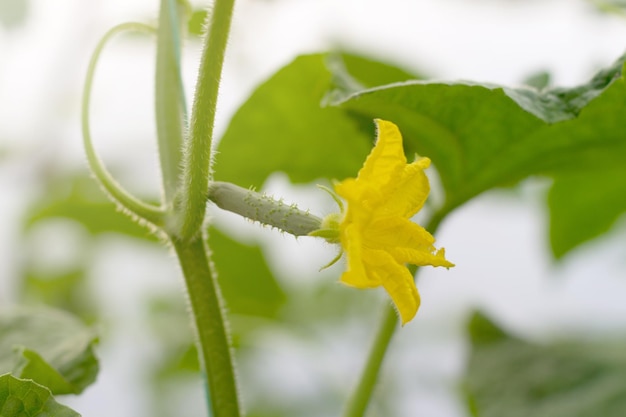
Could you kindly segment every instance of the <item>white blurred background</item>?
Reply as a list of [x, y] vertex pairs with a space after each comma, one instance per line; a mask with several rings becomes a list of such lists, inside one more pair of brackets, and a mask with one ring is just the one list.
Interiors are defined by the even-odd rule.
[[[336, 47], [367, 54], [439, 79], [467, 79], [515, 85], [537, 71], [549, 71], [555, 85], [570, 86], [584, 82], [598, 69], [611, 63], [626, 50], [626, 19], [600, 13], [584, 0], [389, 0], [383, 1], [281, 0], [241, 0], [237, 3], [220, 98], [218, 132], [223, 132], [231, 115], [258, 84], [299, 54], [323, 51]], [[441, 227], [436, 238], [457, 267], [449, 271], [427, 270], [419, 278], [423, 304], [416, 319], [396, 334], [381, 382], [382, 391], [395, 400], [397, 416], [457, 417], [466, 416], [457, 385], [467, 351], [463, 323], [472, 309], [480, 307], [513, 331], [537, 341], [556, 335], [625, 331], [626, 325], [626, 246], [622, 243], [626, 226], [623, 220], [601, 241], [582, 246], [557, 264], [549, 257], [545, 203], [546, 180], [527, 181], [517, 193], [486, 194], [453, 214]], [[48, 167], [85, 168], [80, 135], [80, 100], [87, 61], [97, 41], [112, 25], [131, 20], [153, 22], [157, 15], [157, 0], [30, 0], [0, 0], [0, 16], [24, 12], [23, 22], [0, 29], [0, 305], [17, 303], [16, 277], [22, 261], [20, 249], [22, 213], [39, 190], [38, 175]], [[141, 385], [155, 352], [140, 302], [153, 293], [182, 291], [175, 259], [165, 250], [112, 236], [102, 239], [91, 255], [93, 283], [103, 315], [103, 334], [99, 351], [102, 369], [98, 382], [81, 397], [65, 400], [86, 417], [146, 415], [149, 398]], [[115, 171], [129, 189], [156, 196], [158, 179], [153, 108], [154, 45], [148, 38], [121, 36], [107, 47], [99, 67], [93, 98], [92, 130], [103, 159], [116, 162]], [[310, 396], [324, 384], [335, 384], [348, 393], [358, 374], [378, 320], [375, 311], [350, 332], [320, 331], [316, 338], [276, 331], [259, 339], [260, 351], [240, 364], [244, 399], [248, 385], [271, 383], [257, 394], [272, 397], [291, 396], [293, 401]], [[241, 239], [265, 243], [283, 286], [298, 286], [319, 278], [316, 270], [333, 256], [333, 249], [305, 239], [296, 240], [248, 224], [235, 232]], [[40, 255], [49, 266], [72, 261], [86, 236], [80, 227], [59, 222], [36, 231], [41, 242]], [[314, 202], [304, 189], [289, 186], [281, 176], [275, 176], [267, 188], [314, 210], [331, 211], [329, 202]], [[186, 43], [183, 63], [188, 100], [192, 94], [200, 43], [193, 38]], [[199, 377], [188, 395], [197, 405], [178, 414], [202, 416], [201, 385]], [[329, 413], [339, 414], [329, 405]]]

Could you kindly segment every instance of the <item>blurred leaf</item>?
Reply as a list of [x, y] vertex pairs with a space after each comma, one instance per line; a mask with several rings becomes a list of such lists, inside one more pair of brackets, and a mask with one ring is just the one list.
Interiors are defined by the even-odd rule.
[[[149, 303], [149, 324], [155, 341], [153, 354], [156, 359], [150, 369], [144, 388], [150, 391], [149, 410], [146, 415], [153, 417], [168, 417], [178, 415], [174, 410], [184, 401], [186, 415], [195, 415], [189, 410], [193, 405], [185, 386], [196, 386], [198, 374], [200, 370], [197, 351], [194, 344], [194, 337], [190, 323], [189, 310], [180, 293], [167, 292], [150, 298]], [[201, 395], [197, 395], [197, 402], [203, 406], [203, 399]]]
[[3, 310], [0, 316], [0, 373], [10, 372], [20, 378], [31, 379], [48, 388], [55, 394], [81, 393], [88, 385], [94, 382], [98, 371], [98, 363], [93, 352], [93, 346], [96, 341], [95, 333], [69, 314], [57, 310], [47, 309], [22, 309]]
[[[242, 244], [229, 238], [214, 228], [208, 231], [210, 249], [212, 253], [222, 294], [226, 302], [226, 310], [231, 316], [233, 346], [238, 349], [243, 340], [254, 333], [259, 331], [260, 325], [266, 324], [277, 316], [285, 303], [286, 297], [267, 265], [259, 247]], [[180, 400], [182, 392], [171, 387], [181, 388], [179, 384], [188, 384], [191, 376], [194, 387], [199, 368], [198, 357], [191, 328], [188, 308], [179, 293], [167, 293], [151, 299], [149, 313], [151, 328], [158, 342], [157, 347], [159, 354], [158, 366], [152, 369], [149, 386], [155, 398], [151, 402], [152, 411], [150, 415], [159, 416], [175, 415], [170, 412]], [[189, 402], [188, 395], [183, 396]]]
[[[361, 56], [348, 53], [343, 53], [335, 52], [324, 55], [324, 64], [326, 68], [330, 73], [332, 77], [330, 87], [320, 104], [324, 106], [337, 99], [336, 95], [344, 96], [348, 93], [355, 93], [373, 87], [389, 84], [398, 83], [411, 80], [416, 80], [422, 78], [414, 74], [410, 73], [402, 69]], [[371, 125], [372, 121], [368, 118], [365, 122]]]
[[485, 317], [477, 312], [471, 319], [469, 328], [472, 345], [465, 381], [468, 399], [468, 406], [474, 416], [487, 417], [622, 417], [626, 408], [626, 352], [623, 348], [623, 343], [609, 344], [573, 342], [544, 345], [532, 344], [508, 335]]
[[626, 17], [626, 1], [622, 0], [587, 0], [596, 7], [598, 11], [623, 17]]
[[364, 88], [372, 87], [411, 80], [421, 79], [423, 76], [410, 72], [398, 67], [382, 63], [367, 57], [349, 53], [335, 54], [335, 59], [341, 62], [352, 79], [358, 81]]
[[0, 24], [8, 29], [12, 29], [23, 24], [29, 12], [30, 4], [30, 0], [0, 0]]
[[190, 17], [188, 23], [188, 33], [192, 35], [199, 36], [203, 35], [204, 31], [204, 26], [207, 16], [207, 10], [203, 9], [199, 10], [195, 10]]
[[27, 230], [39, 221], [55, 218], [65, 218], [73, 220], [81, 224], [93, 235], [111, 232], [115, 232], [142, 239], [157, 240], [147, 230], [131, 220], [125, 215], [119, 212], [113, 203], [108, 200], [95, 181], [84, 173], [53, 178], [46, 188], [46, 193], [37, 201], [33, 203], [24, 221]]
[[369, 117], [378, 117], [393, 121], [398, 124], [404, 136], [407, 148], [432, 159], [441, 177], [446, 193], [446, 206], [442, 211], [447, 212], [484, 191], [497, 186], [514, 182], [533, 174], [550, 173], [592, 165], [622, 162], [620, 157], [626, 150], [626, 133], [623, 128], [626, 111], [624, 80], [620, 75], [622, 64], [622, 59], [610, 68], [600, 73], [585, 85], [570, 89], [548, 89], [540, 92], [529, 88], [515, 89], [496, 86], [467, 83], [411, 82], [380, 87], [355, 94], [348, 94], [335, 104], [348, 111], [356, 112]]
[[86, 322], [93, 322], [96, 317], [96, 307], [89, 286], [85, 283], [86, 271], [84, 265], [79, 265], [74, 269], [52, 274], [44, 274], [31, 267], [32, 262], [27, 260], [23, 278], [22, 288], [23, 292], [22, 297], [26, 303], [33, 303], [58, 308], [76, 315]]
[[80, 417], [80, 415], [71, 409], [56, 402], [51, 393], [47, 388], [38, 384], [31, 380], [18, 379], [9, 374], [0, 375], [0, 416], [6, 417]]
[[484, 345], [488, 345], [505, 341], [511, 338], [504, 331], [486, 317], [480, 313], [474, 313], [469, 322], [468, 328], [471, 342], [473, 346]]
[[287, 298], [272, 274], [259, 247], [242, 244], [231, 239], [213, 228], [209, 232], [209, 244], [217, 270], [220, 287], [230, 313], [237, 314], [267, 317], [275, 317]]
[[[341, 84], [343, 88], [366, 88], [381, 82], [403, 81], [410, 77], [408, 73], [388, 65], [351, 55], [316, 55], [300, 56], [278, 72], [258, 88], [234, 116], [219, 145], [216, 161], [216, 179], [233, 182], [245, 187], [251, 186], [260, 187], [271, 173], [282, 170], [295, 182], [310, 182], [320, 178], [342, 179], [356, 174], [373, 143], [373, 121], [349, 117], [342, 109], [321, 106], [333, 86]], [[332, 74], [325, 63], [335, 67], [347, 67], [357, 75], [355, 79], [340, 77], [341, 70]]]
[[183, 301], [179, 294], [165, 294], [149, 300], [149, 313], [151, 328], [159, 342], [159, 346], [163, 351], [158, 368], [154, 369], [154, 379], [166, 379], [182, 372], [198, 372], [200, 368], [198, 362], [197, 352], [195, 348], [193, 334], [191, 330], [188, 307]]
[[556, 258], [560, 258], [573, 248], [608, 231], [616, 221], [626, 210], [626, 166], [616, 166], [608, 165], [606, 169], [589, 170], [558, 176], [555, 180], [548, 196], [548, 203], [550, 211], [550, 240], [553, 253]]
[[540, 90], [544, 89], [550, 86], [551, 80], [551, 74], [546, 71], [541, 71], [528, 76], [523, 82], [523, 84], [530, 87], [535, 89]]

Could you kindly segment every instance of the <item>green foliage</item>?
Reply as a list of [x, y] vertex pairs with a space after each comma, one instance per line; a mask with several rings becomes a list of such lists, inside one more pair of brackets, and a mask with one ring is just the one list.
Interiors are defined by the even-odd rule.
[[541, 90], [550, 86], [551, 82], [551, 74], [545, 71], [541, 71], [532, 74], [526, 78], [524, 80], [523, 84], [535, 89]]
[[195, 10], [191, 15], [188, 21], [188, 33], [192, 35], [199, 36], [204, 33], [204, 24], [205, 24], [208, 12], [203, 9], [199, 10]]
[[[154, 31], [147, 24], [124, 24], [112, 29], [98, 46], [90, 65], [84, 103], [83, 131], [89, 164], [110, 195], [136, 217], [132, 221], [118, 212], [83, 175], [48, 180], [45, 195], [26, 216], [25, 232], [36, 224], [56, 217], [69, 218], [85, 226], [94, 238], [110, 231], [155, 242], [155, 238], [133, 221], [138, 217], [167, 234], [181, 261], [200, 350], [190, 348], [192, 332], [181, 330], [182, 303], [156, 305], [164, 340], [175, 339], [164, 356], [159, 376], [170, 377], [191, 370], [203, 369], [215, 415], [239, 416], [229, 340], [222, 314], [232, 315], [236, 337], [263, 322], [301, 326], [299, 320], [336, 323], [338, 317], [372, 318], [370, 300], [321, 285], [285, 294], [269, 269], [259, 247], [240, 244], [211, 227], [206, 243], [199, 238], [204, 219], [207, 190], [214, 167], [216, 179], [259, 188], [276, 171], [284, 171], [294, 183], [354, 177], [372, 146], [374, 118], [384, 118], [400, 125], [407, 153], [431, 157], [446, 196], [431, 225], [481, 193], [537, 175], [550, 176], [554, 181], [548, 197], [552, 251], [558, 259], [579, 245], [606, 232], [626, 210], [626, 171], [622, 157], [626, 155], [624, 57], [582, 86], [571, 88], [548, 88], [550, 77], [542, 72], [528, 79], [523, 89], [467, 82], [419, 81], [417, 75], [370, 58], [344, 53], [307, 55], [294, 60], [258, 88], [234, 116], [218, 148], [216, 167], [211, 165], [214, 118], [221, 71], [234, 1], [218, 0], [212, 12], [194, 12], [186, 23], [181, 21], [175, 1], [162, 0], [157, 35], [156, 115], [164, 200], [158, 207], [132, 197], [113, 179], [95, 153], [89, 135], [89, 98], [96, 61], [107, 39], [125, 30]], [[626, 359], [621, 348], [606, 344], [573, 342], [538, 345], [514, 338], [482, 315], [475, 315], [470, 324], [472, 348], [466, 381], [469, 408], [475, 416], [619, 416], [626, 409], [625, 388]], [[54, 402], [52, 394], [79, 393], [94, 380], [99, 366], [92, 352], [96, 338], [92, 331], [67, 314], [48, 310], [16, 310], [0, 314], [0, 375], [0, 413], [1, 417], [36, 415], [75, 416], [74, 412]], [[179, 24], [187, 24], [191, 35], [201, 35], [207, 17], [211, 23], [203, 52], [191, 119], [187, 118], [181, 74]], [[26, 284], [39, 289], [47, 302], [79, 310], [81, 294], [66, 290], [83, 282], [87, 261], [59, 273], [39, 276], [26, 267]], [[393, 311], [375, 346], [354, 415], [363, 415], [396, 323]], [[0, 20], [7, 27], [23, 21], [29, 2], [15, 3], [0, 0], [0, 9], [12, 12]], [[219, 275], [216, 279], [204, 243], [209, 245]], [[621, 10], [623, 1], [603, 2], [612, 11]], [[227, 314], [222, 307], [218, 281], [226, 300]]]
[[52, 396], [51, 392], [46, 387], [42, 386], [31, 380], [18, 379], [9, 374], [0, 376], [0, 416], [5, 417], [80, 417], [80, 415], [71, 409], [56, 402]]
[[[232, 182], [244, 187], [252, 186], [260, 187], [271, 173], [283, 170], [293, 182], [310, 182], [320, 178], [339, 179], [355, 175], [372, 146], [373, 126], [371, 120], [353, 119], [340, 109], [322, 105], [329, 91], [338, 84], [345, 88], [366, 88], [381, 82], [403, 81], [412, 77], [406, 72], [388, 65], [352, 55], [343, 54], [344, 62], [338, 56], [319, 54], [299, 57], [262, 84], [240, 108], [234, 116], [219, 145], [216, 163], [216, 179]], [[354, 79], [340, 76], [345, 66], [356, 74]], [[337, 74], [333, 74], [326, 64], [338, 68]]]
[[30, 7], [30, 0], [24, 0], [18, 1], [10, 0], [0, 0], [0, 25], [1, 25], [8, 29], [12, 29], [18, 27], [23, 24], [28, 16]]
[[61, 311], [48, 309], [15, 309], [3, 311], [0, 317], [0, 373], [11, 373], [19, 378], [30, 379], [48, 388], [54, 394], [80, 393], [95, 380], [98, 370], [98, 362], [93, 353], [93, 346], [96, 341], [96, 336], [92, 330], [86, 327], [72, 316]]
[[50, 179], [41, 196], [33, 202], [24, 219], [24, 225], [27, 231], [34, 225], [42, 221], [57, 218], [64, 218], [74, 220], [83, 226], [93, 235], [98, 235], [104, 233], [115, 232], [138, 238], [156, 240], [147, 230], [117, 210], [114, 203], [109, 200], [92, 178], [83, 172], [58, 175]]
[[[513, 184], [532, 175], [549, 175], [557, 178], [552, 196], [552, 242], [555, 255], [559, 257], [578, 244], [603, 232], [623, 210], [618, 196], [626, 191], [621, 181], [613, 181], [622, 164], [622, 155], [626, 154], [626, 137], [621, 126], [626, 118], [625, 84], [621, 73], [624, 57], [585, 84], [574, 88], [511, 88], [495, 85], [459, 82], [406, 81], [410, 74], [388, 65], [349, 55], [313, 55], [299, 57], [258, 88], [236, 114], [220, 144], [216, 177], [245, 186], [261, 186], [268, 175], [276, 170], [285, 171], [294, 182], [314, 181], [318, 178], [339, 179], [356, 175], [373, 137], [372, 118], [383, 118], [398, 124], [404, 136], [407, 152], [428, 156], [432, 159], [444, 185], [446, 200], [438, 215], [443, 216], [472, 198], [492, 188]], [[606, 205], [610, 216], [599, 216], [595, 223], [575, 233], [571, 233], [573, 215], [562, 217], [557, 207], [569, 207], [588, 194], [596, 194], [592, 204]], [[561, 192], [570, 173], [602, 168], [582, 183], [577, 193], [568, 194]], [[380, 81], [388, 85], [375, 86]]]
[[[94, 302], [95, 295], [90, 292], [86, 279], [88, 264], [72, 266], [68, 271], [55, 271], [45, 270], [41, 271], [32, 267], [31, 262], [27, 259], [28, 264], [23, 272], [22, 291], [23, 302], [28, 305], [44, 305], [68, 311], [89, 323], [93, 322], [97, 316], [96, 308], [97, 303]], [[33, 264], [36, 259], [32, 259]]]
[[598, 169], [575, 171], [568, 175], [562, 175], [556, 178], [548, 196], [548, 202], [550, 213], [550, 240], [553, 253], [558, 259], [580, 244], [605, 233], [626, 210], [626, 167], [616, 162], [612, 164], [608, 160], [606, 167]]
[[[24, 221], [24, 227], [28, 231], [38, 224], [58, 218], [70, 219], [80, 224], [94, 236], [106, 233], [116, 233], [153, 242], [158, 241], [153, 235], [117, 210], [114, 204], [109, 201], [92, 179], [85, 175], [70, 174], [60, 176], [51, 180], [44, 193], [32, 205]], [[285, 295], [278, 285], [259, 248], [239, 243], [229, 238], [213, 228], [210, 233], [210, 246], [215, 255], [215, 261], [222, 288], [230, 313], [274, 318], [285, 300]], [[72, 284], [76, 284], [82, 275], [84, 265], [76, 265], [75, 269], [68, 273], [55, 277], [37, 277], [28, 269], [27, 283], [39, 289], [38, 293], [54, 305], [54, 300], [78, 302], [72, 295]], [[66, 309], [71, 304], [64, 303]]]
[[526, 88], [514, 89], [496, 86], [467, 83], [416, 82], [379, 87], [348, 96], [336, 104], [349, 111], [394, 121], [400, 127], [410, 150], [431, 157], [440, 175], [446, 192], [445, 213], [483, 192], [492, 188], [518, 181], [531, 175], [552, 173], [597, 163], [599, 158], [608, 159], [616, 163], [616, 155], [626, 150], [626, 139], [620, 127], [626, 114], [626, 104], [624, 100], [624, 81], [621, 75], [622, 59], [609, 69], [600, 73], [589, 83], [572, 89], [550, 89], [539, 91]]
[[603, 12], [617, 15], [622, 17], [626, 17], [626, 1], [622, 0], [588, 0], [591, 4], [595, 6], [599, 11]]
[[286, 296], [277, 283], [272, 273], [267, 266], [265, 259], [259, 247], [242, 244], [231, 239], [214, 228], [208, 232], [210, 246], [213, 253], [221, 289], [227, 304], [228, 311], [233, 314], [249, 315], [272, 318], [276, 316], [285, 301]]
[[609, 343], [572, 341], [542, 345], [527, 342], [507, 334], [488, 319], [477, 312], [471, 319], [469, 329], [472, 346], [464, 384], [468, 398], [468, 405], [474, 416], [481, 417], [573, 417], [621, 417], [626, 407], [626, 388], [623, 382], [626, 377], [626, 354], [623, 348], [623, 342]]

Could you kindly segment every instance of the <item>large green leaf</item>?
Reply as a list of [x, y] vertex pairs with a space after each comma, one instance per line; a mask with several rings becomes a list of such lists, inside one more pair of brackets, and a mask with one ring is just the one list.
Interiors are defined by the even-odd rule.
[[279, 310], [286, 300], [286, 296], [279, 286], [267, 265], [264, 257], [259, 247], [239, 243], [229, 238], [215, 229], [210, 229], [209, 234], [209, 243], [218, 274], [221, 290], [227, 303], [228, 311], [235, 314], [269, 317], [275, 317]]
[[2, 311], [0, 315], [0, 373], [11, 373], [17, 377], [32, 380], [50, 389], [54, 395], [82, 392], [88, 385], [94, 382], [98, 371], [98, 362], [94, 355], [93, 346], [97, 339], [94, 332], [72, 316], [62, 311], [49, 309], [29, 309], [21, 308]]
[[80, 415], [71, 409], [56, 402], [49, 389], [30, 380], [19, 379], [9, 374], [0, 375], [0, 417], [80, 417]]
[[[366, 122], [367, 128], [363, 129], [363, 120], [348, 117], [342, 109], [322, 106], [322, 102], [328, 100], [327, 94], [335, 85], [351, 91], [385, 83], [407, 80], [415, 77], [397, 68], [352, 55], [327, 55], [317, 54], [297, 58], [260, 86], [235, 114], [219, 145], [216, 161], [216, 179], [233, 182], [245, 187], [252, 186], [260, 187], [271, 173], [282, 170], [295, 182], [309, 182], [321, 178], [342, 179], [356, 174], [373, 143], [373, 124], [371, 120]], [[345, 67], [354, 73], [355, 77], [342, 77]], [[326, 65], [336, 69], [333, 74]]]
[[480, 314], [475, 314], [471, 320], [469, 328], [472, 346], [464, 383], [468, 399], [468, 406], [473, 416], [482, 417], [622, 417], [626, 408], [626, 351], [621, 343], [564, 342], [545, 345], [529, 343], [509, 335]]
[[[372, 143], [374, 118], [388, 119], [398, 124], [404, 136], [407, 153], [418, 153], [432, 159], [444, 185], [446, 200], [438, 215], [443, 216], [470, 199], [494, 187], [513, 184], [532, 175], [549, 175], [556, 177], [555, 190], [551, 196], [552, 214], [551, 238], [554, 254], [559, 257], [578, 244], [605, 231], [623, 209], [616, 201], [626, 190], [614, 173], [621, 169], [626, 151], [626, 99], [624, 78], [621, 73], [624, 57], [588, 82], [575, 88], [510, 88], [502, 86], [464, 82], [406, 81], [411, 75], [387, 65], [360, 58], [314, 55], [301, 57], [285, 67], [258, 89], [236, 114], [220, 145], [215, 177], [247, 186], [260, 186], [273, 171], [285, 171], [293, 181], [312, 181], [320, 177], [340, 179], [355, 175]], [[584, 213], [579, 211], [565, 215], [559, 208], [571, 207], [589, 196], [588, 204], [603, 205], [603, 214], [577, 230], [572, 229]], [[573, 172], [582, 175], [587, 170], [594, 170], [574, 193], [563, 193]]]
[[561, 175], [556, 178], [548, 196], [548, 201], [550, 212], [550, 238], [553, 254], [558, 258], [580, 244], [602, 234], [610, 229], [615, 222], [626, 210], [626, 165], [609, 164], [603, 169], [583, 170], [566, 175]]
[[530, 175], [551, 173], [619, 162], [626, 149], [626, 129], [622, 126], [626, 116], [626, 98], [624, 80], [621, 74], [623, 58], [610, 68], [600, 73], [585, 85], [570, 89], [551, 89], [538, 91], [530, 88], [515, 89], [486, 84], [427, 82], [417, 81], [384, 86], [346, 95], [334, 102], [340, 108], [366, 116], [388, 119], [398, 124], [403, 134], [407, 148], [432, 159], [441, 177], [446, 193], [446, 212], [488, 189], [517, 181]]

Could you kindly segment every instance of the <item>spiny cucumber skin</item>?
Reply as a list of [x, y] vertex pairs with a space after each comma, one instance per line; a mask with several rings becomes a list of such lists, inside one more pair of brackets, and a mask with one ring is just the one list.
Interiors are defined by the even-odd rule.
[[283, 200], [276, 200], [269, 196], [225, 182], [215, 181], [210, 185], [208, 199], [222, 209], [233, 212], [247, 218], [279, 229], [296, 236], [305, 236], [320, 228], [322, 220], [306, 211], [299, 210], [295, 204], [285, 204]]

